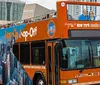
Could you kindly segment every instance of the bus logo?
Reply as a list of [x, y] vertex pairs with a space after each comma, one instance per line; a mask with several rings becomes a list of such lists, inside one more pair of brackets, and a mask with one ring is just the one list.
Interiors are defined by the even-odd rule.
[[25, 39], [26, 42], [27, 40], [28, 35], [29, 36], [32, 37], [37, 35], [37, 27], [33, 28], [32, 26], [29, 31], [25, 31], [21, 32], [21, 34]]
[[52, 37], [54, 36], [55, 32], [56, 31], [54, 22], [51, 21], [48, 26], [48, 30], [47, 31], [49, 36]]
[[62, 1], [61, 6], [64, 7], [65, 5], [64, 1], [63, 3]]

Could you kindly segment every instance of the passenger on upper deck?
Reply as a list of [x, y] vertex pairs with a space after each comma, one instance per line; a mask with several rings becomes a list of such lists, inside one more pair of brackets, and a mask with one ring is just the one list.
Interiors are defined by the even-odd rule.
[[71, 14], [70, 15], [68, 10], [67, 9], [68, 17], [67, 15], [68, 20], [74, 20], [74, 19]]
[[12, 27], [16, 26], [13, 22], [11, 25]]
[[89, 12], [88, 20], [95, 20], [96, 17], [94, 16], [94, 12], [92, 11]]
[[80, 20], [88, 20], [88, 13], [84, 8], [83, 13], [84, 14], [82, 14], [77, 18]]
[[68, 16], [68, 20], [74, 20], [74, 19], [69, 13]]
[[57, 14], [56, 11], [52, 16], [52, 18], [56, 18]]

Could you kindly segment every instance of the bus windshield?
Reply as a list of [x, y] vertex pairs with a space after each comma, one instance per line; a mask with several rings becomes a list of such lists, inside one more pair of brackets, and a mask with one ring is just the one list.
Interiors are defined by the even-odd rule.
[[72, 69], [87, 68], [96, 67], [100, 67], [100, 40], [64, 40], [63, 43], [62, 55], [61, 60], [61, 68], [66, 69]]
[[68, 20], [73, 20], [86, 21], [100, 21], [100, 6], [96, 6], [82, 5], [78, 5], [68, 4], [67, 6], [67, 10]]

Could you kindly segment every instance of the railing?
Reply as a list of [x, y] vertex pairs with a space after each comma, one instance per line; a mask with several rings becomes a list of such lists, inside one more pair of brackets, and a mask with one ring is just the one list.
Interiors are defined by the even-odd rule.
[[14, 26], [21, 25], [19, 24], [23, 24], [26, 23], [24, 24], [36, 22], [49, 19], [52, 18], [56, 18], [57, 17], [57, 13], [55, 12], [50, 12], [52, 13], [47, 13], [44, 15], [42, 15], [30, 18], [20, 21], [10, 22], [12, 23], [5, 24], [1, 26], [0, 27], [1, 29], [8, 28]]

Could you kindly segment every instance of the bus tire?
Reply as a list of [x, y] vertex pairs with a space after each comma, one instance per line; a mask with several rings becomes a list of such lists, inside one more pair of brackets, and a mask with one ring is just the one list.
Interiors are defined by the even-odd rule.
[[45, 80], [40, 76], [39, 76], [36, 81], [36, 85], [46, 85]]

